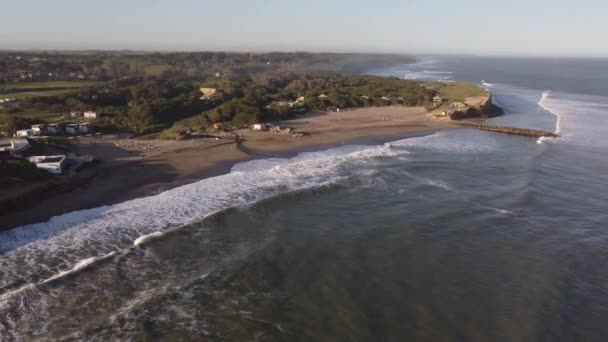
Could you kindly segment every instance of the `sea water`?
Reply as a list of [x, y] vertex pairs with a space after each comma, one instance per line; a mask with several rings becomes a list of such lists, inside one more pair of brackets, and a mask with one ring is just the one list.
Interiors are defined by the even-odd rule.
[[376, 146], [355, 145], [299, 154], [293, 158], [257, 160], [236, 165], [229, 174], [200, 181], [153, 196], [111, 206], [71, 213], [0, 234], [0, 340], [142, 340], [403, 341], [407, 340], [482, 341], [539, 341], [605, 340], [608, 336], [608, 235], [605, 228], [608, 217], [608, 74], [608, 61], [592, 59], [523, 59], [430, 56], [415, 64], [377, 70], [373, 73], [412, 79], [473, 82], [494, 92], [494, 99], [507, 113], [491, 123], [558, 132], [559, 138], [541, 140], [466, 129], [453, 129]]

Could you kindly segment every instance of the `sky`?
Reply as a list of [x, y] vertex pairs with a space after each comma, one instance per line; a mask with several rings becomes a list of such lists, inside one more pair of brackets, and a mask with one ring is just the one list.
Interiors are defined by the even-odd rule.
[[608, 1], [602, 0], [396, 0], [216, 0], [19, 0], [2, 3], [0, 25], [0, 49], [77, 50], [123, 50], [208, 51], [212, 50], [243, 51], [382, 52], [420, 54], [450, 54], [562, 56], [608, 57], [608, 44], [604, 44], [604, 36], [608, 31]]

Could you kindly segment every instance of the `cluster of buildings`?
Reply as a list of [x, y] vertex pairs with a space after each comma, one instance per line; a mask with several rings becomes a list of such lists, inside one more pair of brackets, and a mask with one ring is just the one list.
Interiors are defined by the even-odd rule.
[[89, 155], [85, 156], [73, 154], [66, 154], [64, 150], [58, 148], [51, 145], [45, 144], [26, 138], [20, 138], [18, 139], [13, 139], [8, 143], [5, 141], [0, 141], [0, 164], [7, 161], [17, 159], [25, 160], [34, 165], [38, 168], [46, 171], [52, 174], [59, 175], [66, 172], [75, 171], [84, 166], [91, 163], [95, 160], [94, 156]]
[[0, 99], [0, 109], [11, 109], [18, 108], [19, 106], [17, 99], [13, 98], [8, 98], [4, 99]]
[[36, 153], [36, 151], [32, 151], [32, 146], [27, 139], [15, 139], [10, 141], [11, 144], [0, 146], [0, 162], [9, 159], [21, 159], [26, 160], [33, 164], [38, 168], [46, 171], [52, 174], [62, 174], [65, 170], [67, 166], [67, 161], [68, 159], [66, 155], [31, 155]]
[[88, 134], [92, 132], [91, 125], [88, 123], [72, 123], [64, 125], [58, 124], [40, 124], [32, 125], [30, 129], [25, 129], [16, 131], [15, 136], [20, 137], [46, 136], [51, 135], [83, 135]]

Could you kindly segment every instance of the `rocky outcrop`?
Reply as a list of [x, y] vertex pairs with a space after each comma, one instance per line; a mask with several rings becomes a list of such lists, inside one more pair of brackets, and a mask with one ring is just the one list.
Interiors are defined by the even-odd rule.
[[487, 96], [469, 97], [463, 103], [467, 106], [464, 108], [455, 109], [449, 114], [450, 120], [477, 119], [482, 119], [495, 117], [503, 114], [503, 110], [492, 102], [492, 95]]

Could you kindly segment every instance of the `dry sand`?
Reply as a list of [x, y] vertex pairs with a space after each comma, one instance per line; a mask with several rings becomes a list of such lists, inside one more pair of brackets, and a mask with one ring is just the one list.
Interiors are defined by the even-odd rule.
[[142, 141], [109, 136], [80, 139], [76, 152], [83, 154], [92, 154], [101, 161], [99, 165], [84, 170], [57, 190], [47, 191], [23, 208], [0, 218], [0, 229], [43, 221], [63, 213], [116, 203], [135, 198], [155, 194], [188, 183], [229, 172], [231, 167], [238, 162], [263, 157], [287, 157], [302, 151], [317, 150], [341, 144], [358, 143], [382, 143], [400, 136], [427, 133], [446, 128], [454, 128], [448, 123], [429, 119], [425, 108], [399, 107], [375, 107], [343, 111], [335, 113], [315, 112], [279, 124], [307, 134], [303, 137], [246, 130], [238, 130], [239, 141], [228, 135], [220, 139], [208, 138], [185, 141]]

